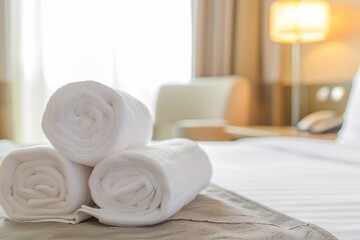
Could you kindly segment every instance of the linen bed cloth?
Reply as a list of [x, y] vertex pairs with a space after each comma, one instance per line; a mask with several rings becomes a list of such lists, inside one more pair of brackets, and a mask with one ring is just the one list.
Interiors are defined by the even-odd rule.
[[55, 148], [69, 160], [82, 164], [90, 166], [94, 166], [101, 160], [112, 153], [135, 147], [144, 146], [151, 140], [153, 124], [150, 113], [145, 105], [135, 98], [122, 91], [104, 85], [94, 81], [82, 81], [68, 84], [60, 88], [50, 97], [43, 115], [42, 124], [43, 131], [50, 142]]
[[105, 159], [96, 165], [90, 177], [89, 182], [92, 197], [94, 201], [101, 209], [98, 209], [84, 206], [79, 210], [97, 217], [101, 223], [118, 226], [138, 226], [151, 225], [163, 221], [171, 216], [195, 198], [199, 192], [205, 188], [209, 183], [212, 172], [211, 165], [207, 156], [203, 150], [193, 141], [185, 139], [171, 139], [141, 148], [131, 149], [124, 152], [117, 153]]
[[101, 239], [116, 240], [120, 239], [133, 240], [159, 240], [163, 239], [170, 240], [202, 240], [223, 239], [270, 240], [276, 240], [280, 239], [293, 240], [335, 240], [336, 238], [318, 226], [300, 221], [292, 218], [245, 198], [227, 191], [216, 186], [211, 185], [201, 193], [196, 199], [187, 205], [180, 211], [164, 222], [150, 227], [115, 227], [102, 225], [93, 218], [76, 225], [56, 223], [18, 223], [3, 220], [0, 213], [0, 239], [4, 240], [23, 239], [29, 239], [29, 236], [34, 239], [40, 240], [47, 239], [68, 239], [72, 240], [83, 239]]
[[76, 213], [82, 204], [91, 204], [92, 201], [88, 184], [88, 179], [91, 172], [91, 168], [74, 163], [66, 159], [62, 156], [53, 148], [46, 146], [35, 146], [12, 151], [3, 159], [0, 169], [0, 203], [10, 220], [17, 221], [29, 221], [34, 222], [51, 221], [67, 223], [79, 223], [90, 216], [82, 213]]

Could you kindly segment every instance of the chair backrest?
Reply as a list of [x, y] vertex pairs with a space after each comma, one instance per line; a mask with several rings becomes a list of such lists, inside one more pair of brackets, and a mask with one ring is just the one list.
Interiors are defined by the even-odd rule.
[[158, 140], [176, 137], [174, 126], [179, 120], [190, 119], [222, 119], [233, 125], [248, 125], [250, 116], [250, 84], [247, 78], [239, 76], [222, 76], [220, 77], [206, 77], [194, 78], [189, 84], [167, 84], [161, 86], [158, 95], [155, 114], [154, 139]]

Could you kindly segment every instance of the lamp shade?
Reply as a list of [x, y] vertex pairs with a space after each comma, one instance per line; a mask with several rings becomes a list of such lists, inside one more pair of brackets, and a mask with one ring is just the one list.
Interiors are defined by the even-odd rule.
[[319, 0], [281, 0], [272, 3], [270, 10], [270, 36], [273, 41], [283, 43], [297, 43], [310, 42], [324, 40], [327, 36], [329, 28], [330, 8], [327, 1]]

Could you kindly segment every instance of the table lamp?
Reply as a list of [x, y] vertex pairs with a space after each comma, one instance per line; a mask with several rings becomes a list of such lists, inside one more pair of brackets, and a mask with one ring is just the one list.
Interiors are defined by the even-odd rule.
[[300, 112], [300, 62], [301, 58], [300, 51], [300, 44], [302, 43], [320, 41], [326, 38], [329, 30], [330, 8], [328, 2], [324, 0], [279, 0], [272, 3], [270, 9], [270, 38], [275, 42], [288, 44], [292, 44], [292, 81], [291, 104], [291, 122], [294, 127], [299, 120]]

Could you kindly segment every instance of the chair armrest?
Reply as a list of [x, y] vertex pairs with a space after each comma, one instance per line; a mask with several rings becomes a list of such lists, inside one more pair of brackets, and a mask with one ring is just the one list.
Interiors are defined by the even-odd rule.
[[178, 137], [186, 138], [191, 139], [197, 141], [225, 141], [232, 140], [231, 136], [223, 131], [226, 125], [226, 121], [222, 119], [186, 119], [182, 120], [176, 122], [175, 126], [175, 130]]

